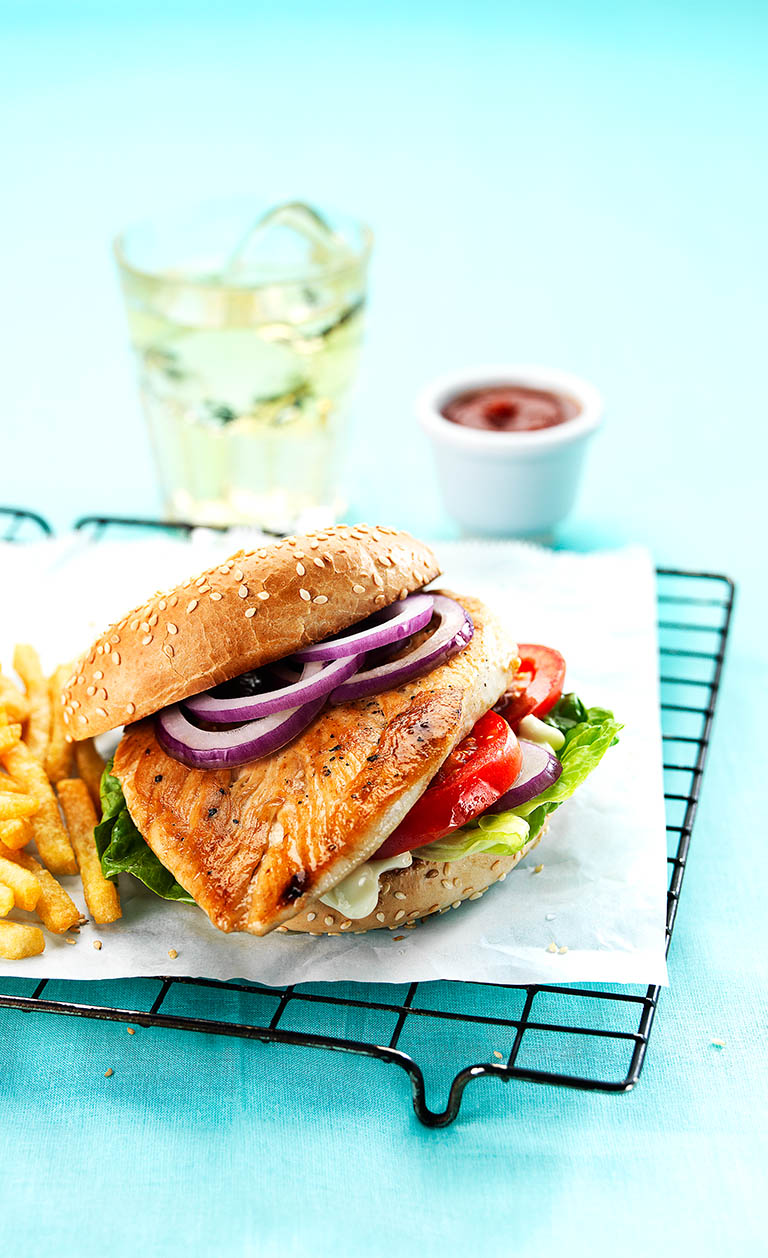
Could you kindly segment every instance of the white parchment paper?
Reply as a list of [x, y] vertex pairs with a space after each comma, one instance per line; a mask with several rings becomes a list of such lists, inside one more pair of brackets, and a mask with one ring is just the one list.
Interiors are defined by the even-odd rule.
[[[443, 586], [480, 596], [504, 614], [518, 640], [548, 642], [562, 651], [568, 662], [567, 686], [591, 705], [610, 707], [625, 726], [620, 739], [580, 791], [550, 818], [550, 832], [510, 876], [482, 898], [410, 929], [320, 938], [274, 934], [264, 938], [219, 934], [198, 908], [160, 901], [128, 875], [119, 880], [124, 917], [112, 926], [83, 926], [74, 946], [47, 933], [45, 954], [22, 962], [0, 961], [0, 972], [17, 976], [93, 979], [165, 974], [247, 979], [269, 984], [341, 980], [388, 982], [446, 979], [515, 983], [579, 981], [665, 983], [666, 854], [658, 696], [655, 587], [651, 558], [640, 547], [586, 555], [551, 552], [518, 543], [444, 542], [435, 545], [444, 568]], [[92, 544], [77, 536], [39, 544], [0, 545], [0, 581], [4, 606], [0, 627], [0, 661], [8, 671], [14, 641], [35, 642], [48, 668], [75, 655], [109, 622], [146, 597], [148, 590], [179, 582], [233, 549], [232, 540], [203, 532], [188, 543], [160, 539]], [[76, 878], [63, 880], [82, 907]]]

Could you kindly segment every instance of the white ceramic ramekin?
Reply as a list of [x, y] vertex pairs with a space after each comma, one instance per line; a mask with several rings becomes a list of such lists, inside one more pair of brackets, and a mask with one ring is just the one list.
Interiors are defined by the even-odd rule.
[[[576, 497], [586, 446], [603, 418], [603, 404], [599, 392], [585, 380], [559, 369], [525, 364], [497, 364], [478, 367], [440, 377], [422, 390], [416, 401], [416, 416], [431, 442], [447, 511], [471, 534], [530, 536], [546, 535], [569, 513]], [[440, 409], [455, 395], [477, 388], [510, 384], [565, 394], [579, 405], [579, 414], [561, 424], [541, 430], [509, 433], [474, 429], [446, 420]]]

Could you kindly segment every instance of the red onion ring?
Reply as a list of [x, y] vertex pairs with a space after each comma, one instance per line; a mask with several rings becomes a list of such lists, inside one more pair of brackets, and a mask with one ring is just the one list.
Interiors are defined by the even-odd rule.
[[443, 595], [433, 595], [433, 611], [439, 618], [440, 622], [432, 634], [420, 645], [399, 658], [372, 668], [359, 671], [331, 692], [330, 701], [335, 704], [357, 699], [401, 685], [426, 673], [464, 648], [473, 637], [474, 627], [470, 614], [456, 601]]
[[327, 696], [331, 690], [353, 675], [359, 665], [359, 656], [350, 656], [326, 662], [316, 661], [304, 663], [292, 683], [265, 693], [238, 696], [233, 698], [219, 698], [209, 691], [191, 697], [183, 702], [184, 709], [212, 724], [232, 724], [266, 717]]
[[520, 773], [510, 789], [485, 811], [494, 814], [506, 811], [527, 802], [540, 794], [557, 780], [562, 772], [562, 763], [549, 747], [529, 740], [519, 739], [523, 755]]
[[352, 655], [358, 656], [372, 650], [407, 638], [428, 624], [432, 617], [435, 596], [427, 594], [412, 594], [394, 603], [375, 615], [376, 623], [354, 633], [343, 635], [314, 644], [295, 653], [293, 658], [300, 662], [334, 660]]
[[178, 704], [162, 710], [155, 718], [155, 729], [159, 743], [168, 754], [191, 768], [212, 769], [239, 765], [270, 754], [284, 746], [300, 733], [314, 718], [325, 703], [325, 695], [313, 701], [233, 728], [210, 731], [202, 730], [189, 721]]

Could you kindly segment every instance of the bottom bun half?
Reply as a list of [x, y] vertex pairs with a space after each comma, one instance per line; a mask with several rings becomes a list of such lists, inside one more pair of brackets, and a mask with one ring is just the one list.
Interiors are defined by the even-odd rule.
[[487, 853], [468, 856], [454, 862], [430, 861], [414, 856], [412, 865], [406, 869], [390, 871], [382, 875], [379, 896], [375, 911], [362, 919], [351, 919], [318, 901], [311, 902], [304, 911], [276, 929], [281, 932], [292, 931], [317, 935], [365, 932], [374, 929], [395, 929], [413, 925], [417, 920], [458, 907], [462, 901], [479, 898], [491, 885], [502, 880], [537, 844], [545, 831], [546, 826], [516, 854], [504, 856]]

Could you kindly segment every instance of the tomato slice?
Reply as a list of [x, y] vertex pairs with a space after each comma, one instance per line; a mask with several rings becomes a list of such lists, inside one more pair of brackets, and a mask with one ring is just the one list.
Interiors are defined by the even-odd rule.
[[566, 664], [562, 655], [554, 649], [538, 644], [520, 644], [518, 648], [521, 659], [521, 665], [512, 685], [498, 706], [499, 712], [515, 728], [526, 715], [544, 716], [552, 709], [561, 696], [565, 678]]
[[383, 859], [417, 848], [445, 835], [478, 816], [508, 790], [521, 771], [522, 753], [517, 739], [506, 720], [491, 710], [480, 719], [466, 738], [461, 741], [444, 763], [430, 785], [396, 829], [388, 837], [372, 859]]

